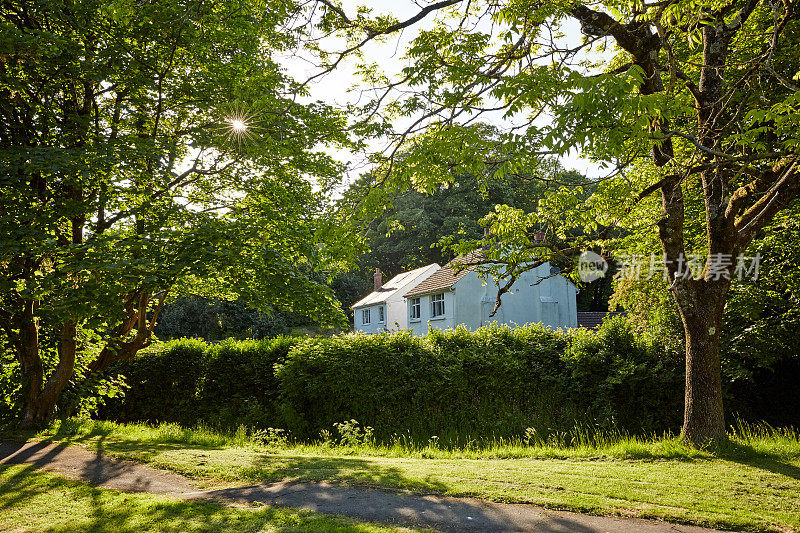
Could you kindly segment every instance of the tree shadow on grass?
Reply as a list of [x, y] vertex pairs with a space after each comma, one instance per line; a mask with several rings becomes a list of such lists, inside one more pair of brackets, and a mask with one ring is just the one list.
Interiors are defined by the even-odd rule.
[[[446, 492], [447, 486], [430, 476], [419, 479], [410, 479], [398, 468], [365, 458], [349, 457], [314, 457], [269, 455], [265, 454], [252, 458], [253, 463], [243, 471], [234, 466], [237, 478], [258, 481], [257, 485], [205, 491], [173, 492], [178, 498], [205, 499], [230, 505], [261, 503], [280, 507], [301, 508], [329, 515], [343, 515], [363, 521], [419, 525], [446, 531], [509, 531], [509, 520], [525, 520], [513, 530], [531, 529], [559, 532], [573, 531], [579, 533], [591, 530], [567, 517], [548, 517], [534, 512], [520, 517], [517, 510], [491, 505], [476, 500], [433, 497], [425, 494]], [[88, 458], [85, 449], [81, 454], [81, 477], [92, 483], [129, 492], [159, 492], [159, 482], [169, 482], [173, 474], [167, 473], [162, 479], [144, 474], [141, 466], [106, 458], [104, 437], [98, 437], [94, 442], [96, 449]], [[96, 490], [86, 495], [92, 504], [74, 524], [53, 530], [136, 531], [143, 529], [140, 516], [121, 509], [117, 501], [109, 503], [108, 491]], [[224, 529], [225, 525], [217, 515], [203, 507], [199, 510], [187, 506], [193, 502], [171, 502], [168, 507], [139, 511], [149, 517], [164, 521], [164, 528], [178, 530], [197, 529], [202, 531]], [[273, 511], [268, 520], [282, 520], [287, 511]], [[338, 529], [346, 531], [360, 531], [361, 525], [357, 524]], [[206, 527], [204, 513], [216, 521], [214, 527]], [[48, 449], [61, 451], [67, 446], [63, 442]], [[302, 520], [330, 520], [314, 515]], [[391, 491], [385, 489], [407, 489], [415, 493]], [[34, 497], [28, 490], [20, 498]], [[309, 526], [308, 530], [332, 529]], [[37, 461], [44, 467], [47, 458]], [[47, 443], [33, 443], [38, 448]], [[181, 512], [192, 514], [191, 520]], [[238, 526], [235, 530], [249, 530]]]
[[35, 453], [47, 446], [47, 443], [37, 443], [38, 445], [23, 450], [16, 446], [17, 443], [6, 441], [0, 441], [0, 475], [13, 465], [26, 465], [17, 472], [9, 477], [3, 476], [3, 481], [0, 485], [0, 510], [9, 508], [31, 497], [35, 492], [24, 484], [20, 485], [20, 481], [48, 463], [66, 448], [66, 444], [55, 447], [40, 457], [28, 462]]
[[[182, 494], [188, 501], [94, 488], [81, 483], [38, 472], [38, 467], [65, 449], [63, 445], [49, 448], [50, 453], [9, 476], [1, 470], [0, 509], [6, 513], [19, 515], [26, 505], [35, 507], [32, 512], [42, 524], [41, 529], [56, 532], [79, 531], [117, 532], [162, 531], [261, 531], [266, 527], [275, 531], [325, 531], [354, 532], [371, 531], [373, 527], [360, 521], [408, 524], [446, 531], [500, 531], [533, 529], [537, 531], [587, 533], [593, 530], [565, 516], [543, 516], [535, 512], [524, 517], [524, 527], [517, 527], [508, 520], [520, 520], [518, 510], [510, 511], [475, 500], [444, 498], [320, 483], [295, 481]], [[292, 457], [284, 464], [286, 473], [304, 469], [307, 477], [335, 477], [339, 474], [355, 482], [377, 482], [410, 486], [409, 482], [395, 468], [384, 468], [362, 459], [314, 458]], [[85, 462], [83, 477], [88, 478], [98, 475], [95, 462], [100, 463], [102, 476], [125, 476], [126, 468], [102, 457], [102, 439], [95, 460]], [[430, 491], [444, 488], [437, 482], [428, 479], [415, 485]], [[251, 505], [260, 503], [272, 506], [268, 508], [246, 509], [230, 507], [231, 503]], [[52, 520], [37, 508], [47, 506], [59, 508]], [[153, 487], [147, 482], [133, 486], [134, 490], [150, 491]], [[64, 520], [63, 509], [68, 507], [69, 522], [53, 524], [53, 520]], [[284, 476], [280, 469], [273, 469], [272, 477]], [[295, 509], [301, 508], [330, 516], [314, 514]], [[346, 515], [351, 519], [334, 518], [329, 515]]]
[[[427, 527], [446, 532], [477, 532], [530, 531], [554, 533], [588, 533], [597, 530], [567, 516], [542, 513], [538, 508], [524, 504], [496, 504], [474, 499], [441, 496], [448, 490], [448, 486], [430, 476], [420, 479], [410, 479], [400, 469], [377, 464], [367, 459], [331, 457], [276, 457], [264, 457], [243, 475], [260, 483], [256, 484], [205, 491], [192, 497], [239, 503], [257, 502], [284, 507], [308, 509], [320, 513], [347, 516], [366, 521]], [[280, 465], [272, 464], [271, 459], [280, 460]]]
[[409, 490], [416, 492], [440, 494], [447, 490], [447, 485], [437, 480], [432, 476], [427, 476], [423, 479], [416, 479], [405, 476], [400, 468], [382, 465], [370, 459], [346, 457], [315, 457], [272, 455], [266, 455], [258, 458], [252, 466], [240, 470], [237, 475], [243, 479], [267, 483], [286, 481], [320, 482], [325, 481], [351, 485]]
[[[2, 465], [0, 469], [0, 506], [6, 516], [14, 513], [28, 519], [34, 514], [40, 522], [38, 531], [69, 532], [79, 531], [131, 533], [145, 531], [169, 531], [230, 532], [264, 531], [287, 532], [333, 530], [344, 533], [372, 531], [371, 527], [349, 519], [326, 517], [303, 511], [274, 508], [239, 509], [227, 507], [221, 503], [200, 501], [181, 501], [93, 488], [81, 483], [37, 472], [34, 465], [23, 468], [11, 475], [6, 474], [10, 466]], [[65, 521], [62, 511], [49, 516], [43, 509], [55, 507], [60, 511], [68, 505], [79, 511]], [[37, 509], [25, 508], [32, 505]]]
[[789, 477], [796, 480], [800, 480], [800, 467], [797, 466], [787, 461], [786, 457], [780, 454], [761, 451], [749, 445], [738, 443], [731, 440], [720, 445], [714, 451], [714, 455], [719, 458], [735, 462], [774, 473]]
[[534, 531], [586, 533], [594, 530], [565, 516], [549, 516], [539, 513], [527, 504], [500, 505], [469, 498], [444, 496], [450, 487], [431, 475], [420, 478], [407, 477], [400, 468], [383, 465], [367, 458], [284, 456], [261, 456], [251, 467], [239, 472], [240, 477], [258, 482], [258, 484], [206, 491], [201, 497], [242, 503], [257, 502], [290, 507], [300, 507], [327, 514], [339, 514], [364, 520], [431, 527], [440, 531]]
[[150, 492], [158, 494], [176, 494], [197, 490], [187, 479], [179, 475], [154, 469], [128, 461], [122, 461], [107, 457], [104, 452], [103, 438], [95, 441], [97, 449], [93, 452], [81, 447], [72, 447], [66, 442], [33, 441], [29, 442], [9, 441], [0, 441], [0, 463], [25, 465], [27, 470], [50, 470], [70, 476], [76, 476], [93, 485], [132, 492]]

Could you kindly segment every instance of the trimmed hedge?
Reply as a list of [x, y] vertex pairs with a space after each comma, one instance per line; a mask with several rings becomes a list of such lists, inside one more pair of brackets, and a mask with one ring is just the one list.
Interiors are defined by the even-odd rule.
[[542, 434], [572, 429], [576, 424], [589, 428], [651, 432], [680, 427], [683, 397], [683, 358], [649, 339], [634, 334], [623, 318], [607, 322], [599, 331], [576, 330], [564, 334], [533, 325], [514, 329], [491, 327], [472, 332], [462, 329], [432, 332], [427, 337], [414, 337], [406, 332], [376, 335], [349, 334], [330, 338], [279, 338], [267, 341], [229, 341], [213, 346], [190, 340], [167, 342], [159, 352], [142, 355], [118, 368], [131, 387], [124, 399], [107, 404], [100, 415], [117, 420], [173, 421], [185, 424], [205, 423], [220, 427], [250, 426], [255, 428], [282, 427], [298, 438], [313, 438], [336, 422], [353, 419], [373, 427], [377, 437], [385, 439], [396, 433], [408, 433], [417, 440], [436, 435], [448, 442], [519, 435], [531, 426]]
[[118, 364], [113, 371], [124, 376], [129, 388], [124, 397], [108, 401], [100, 410], [100, 417], [124, 421], [166, 421], [192, 425], [202, 422], [219, 427], [232, 427], [244, 424], [255, 428], [273, 420], [278, 388], [273, 369], [276, 363], [283, 360], [297, 341], [286, 336], [268, 340], [230, 340], [217, 344], [210, 344], [194, 339], [181, 339], [160, 345], [158, 351], [144, 353], [132, 360]]

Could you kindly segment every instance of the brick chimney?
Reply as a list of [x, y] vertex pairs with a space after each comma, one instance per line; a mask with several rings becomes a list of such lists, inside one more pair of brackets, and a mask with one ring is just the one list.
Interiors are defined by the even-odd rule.
[[376, 268], [374, 275], [374, 291], [379, 291], [382, 287], [382, 274], [379, 268]]

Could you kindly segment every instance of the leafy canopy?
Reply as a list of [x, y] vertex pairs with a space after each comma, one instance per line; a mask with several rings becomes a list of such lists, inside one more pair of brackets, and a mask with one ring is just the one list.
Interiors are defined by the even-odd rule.
[[[0, 165], [0, 288], [3, 312], [13, 313], [25, 301], [37, 301], [36, 316], [60, 321], [69, 316], [92, 327], [115, 326], [132, 294], [150, 296], [167, 290], [244, 298], [267, 310], [273, 306], [298, 309], [326, 322], [340, 318], [329, 290], [309, 277], [312, 269], [326, 269], [333, 259], [321, 242], [327, 225], [324, 214], [327, 190], [339, 179], [341, 168], [320, 148], [348, 145], [342, 113], [321, 103], [298, 104], [304, 89], [285, 74], [273, 56], [293, 46], [297, 36], [284, 26], [293, 12], [292, 3], [279, 0], [246, 3], [159, 0], [142, 4], [128, 0], [75, 2], [61, 0], [21, 1], [4, 5], [0, 31]], [[239, 135], [230, 129], [236, 117], [248, 128]]]

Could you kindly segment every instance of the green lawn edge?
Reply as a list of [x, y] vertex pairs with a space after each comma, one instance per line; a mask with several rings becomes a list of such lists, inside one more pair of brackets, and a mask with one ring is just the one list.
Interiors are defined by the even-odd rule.
[[[616, 448], [565, 452], [562, 457], [478, 458], [453, 458], [454, 452], [428, 453], [429, 457], [394, 457], [391, 450], [365, 446], [360, 448], [279, 445], [265, 446], [206, 430], [179, 429], [172, 426], [121, 425], [105, 422], [74, 422], [64, 427], [54, 427], [35, 437], [88, 446], [113, 456], [168, 469], [208, 483], [272, 482], [285, 480], [326, 481], [358, 486], [476, 498], [492, 501], [536, 504], [549, 508], [606, 516], [634, 516], [716, 528], [755, 531], [800, 531], [800, 463], [794, 441], [754, 436], [734, 438], [721, 456], [701, 449], [677, 453], [672, 442], [639, 443], [650, 450], [644, 453], [633, 448], [627, 458]], [[692, 487], [692, 476], [697, 477], [697, 487]]]

